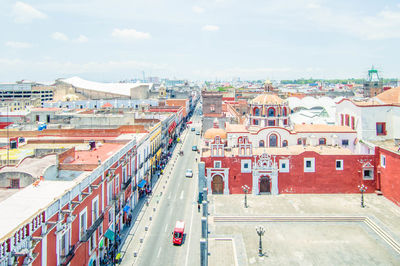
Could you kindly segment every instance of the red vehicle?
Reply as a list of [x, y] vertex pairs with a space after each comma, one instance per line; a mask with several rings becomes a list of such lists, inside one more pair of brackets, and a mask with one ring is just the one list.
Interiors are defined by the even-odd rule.
[[173, 244], [176, 245], [181, 245], [183, 240], [185, 224], [183, 221], [176, 221], [176, 223], [173, 234]]

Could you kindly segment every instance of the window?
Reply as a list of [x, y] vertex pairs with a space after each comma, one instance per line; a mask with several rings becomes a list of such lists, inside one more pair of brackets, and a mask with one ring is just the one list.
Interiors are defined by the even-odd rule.
[[59, 239], [59, 254], [61, 257], [65, 257], [68, 254], [69, 250], [69, 230], [67, 230]]
[[304, 158], [304, 172], [315, 172], [315, 158]]
[[113, 195], [113, 188], [112, 183], [113, 183], [112, 181], [108, 183], [107, 186], [107, 205], [109, 205], [112, 199]]
[[282, 111], [283, 111], [283, 115], [282, 113], [283, 116], [287, 116], [287, 110], [285, 106]]
[[264, 147], [264, 142], [265, 141], [261, 140], [259, 142], [259, 147]]
[[260, 111], [259, 108], [255, 108], [254, 110], [254, 114], [255, 116], [259, 116], [260, 115]]
[[99, 196], [96, 197], [96, 198], [92, 200], [92, 225], [96, 219], [99, 217]]
[[275, 120], [268, 120], [268, 126], [275, 126]]
[[300, 138], [297, 139], [297, 144], [300, 145], [302, 144], [302, 139]]
[[289, 120], [285, 119], [283, 121], [284, 126], [285, 125], [289, 124], [288, 123], [287, 121]]
[[319, 141], [319, 145], [326, 145], [326, 139], [324, 138], [320, 138]]
[[363, 179], [366, 180], [372, 180], [374, 179], [373, 174], [373, 169], [363, 169]]
[[221, 161], [214, 161], [214, 168], [221, 168]]
[[351, 120], [351, 128], [354, 129], [355, 129], [355, 119], [352, 115]]
[[279, 160], [279, 172], [284, 173], [288, 173], [289, 171], [289, 160], [287, 159], [283, 159]]
[[271, 109], [268, 109], [268, 116], [271, 117], [275, 116], [275, 110], [273, 108], [269, 108]]
[[254, 125], [258, 125], [258, 123], [259, 125], [258, 120], [255, 119], [254, 121]]
[[378, 122], [377, 124], [376, 122], [376, 134], [379, 135], [385, 135], [387, 134], [386, 129], [386, 123], [382, 122]]
[[241, 172], [244, 173], [251, 173], [251, 160], [242, 160], [241, 163]]
[[380, 158], [380, 163], [381, 167], [385, 168], [386, 166], [386, 157], [383, 155], [381, 155]]
[[288, 141], [286, 140], [285, 139], [282, 143], [283, 148], [284, 147], [287, 147], [288, 145]]
[[336, 170], [343, 170], [343, 160], [336, 160]]
[[10, 179], [10, 188], [16, 188], [16, 189], [20, 188], [20, 180], [18, 179]]
[[269, 136], [269, 147], [277, 147], [277, 135], [273, 134]]
[[349, 143], [348, 139], [343, 139], [342, 142], [342, 146], [348, 146], [349, 144]]
[[109, 224], [113, 223], [114, 217], [114, 213], [113, 209], [111, 209], [108, 214], [109, 220]]
[[349, 116], [347, 113], [345, 116], [345, 124], [346, 126], [350, 126]]
[[79, 218], [80, 223], [79, 228], [79, 239], [81, 240], [83, 236], [86, 232], [87, 228], [87, 208], [85, 208], [80, 214], [80, 220]]
[[96, 232], [95, 232], [90, 236], [89, 241], [89, 254], [95, 249], [96, 245]]

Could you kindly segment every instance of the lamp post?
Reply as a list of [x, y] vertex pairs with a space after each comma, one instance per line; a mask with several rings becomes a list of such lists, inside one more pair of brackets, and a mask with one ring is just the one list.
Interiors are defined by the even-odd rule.
[[367, 188], [363, 183], [362, 185], [359, 185], [358, 187], [361, 193], [361, 207], [363, 208], [365, 207], [364, 202], [364, 195], [363, 197], [364, 192], [368, 189]]
[[263, 236], [265, 232], [265, 228], [262, 226], [256, 226], [256, 231], [259, 237], [259, 254], [258, 254], [260, 257], [264, 255], [262, 251], [262, 241], [261, 237]]
[[246, 208], [248, 207], [247, 202], [247, 194], [249, 190], [249, 187], [247, 185], [243, 185], [242, 188], [245, 195], [244, 203], [244, 207]]

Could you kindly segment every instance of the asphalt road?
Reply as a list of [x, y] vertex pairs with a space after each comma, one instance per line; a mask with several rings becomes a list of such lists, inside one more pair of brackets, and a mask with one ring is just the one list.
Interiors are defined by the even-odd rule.
[[[200, 118], [196, 113], [192, 118], [193, 124], [189, 125], [189, 129], [184, 139], [182, 144], [178, 144], [177, 149], [183, 148], [184, 156], [179, 156], [171, 175], [170, 180], [165, 192], [165, 196], [161, 199], [159, 208], [148, 235], [145, 240], [143, 248], [139, 255], [138, 265], [188, 265], [193, 266], [200, 265], [200, 259], [199, 244], [201, 229], [201, 216], [197, 209], [197, 196], [198, 170], [196, 160], [197, 152], [192, 151], [192, 145], [198, 145], [200, 140], [200, 136], [194, 133], [201, 130]], [[183, 244], [179, 246], [172, 245], [172, 233], [177, 220], [185, 221], [185, 235]], [[185, 172], [188, 168], [193, 169], [193, 178], [185, 178]], [[191, 131], [191, 127], [195, 127], [197, 131]]]

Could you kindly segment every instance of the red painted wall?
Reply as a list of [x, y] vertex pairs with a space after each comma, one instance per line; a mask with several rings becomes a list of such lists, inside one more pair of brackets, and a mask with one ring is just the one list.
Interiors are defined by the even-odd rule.
[[[374, 155], [321, 155], [317, 153], [308, 151], [297, 155], [292, 155], [276, 156], [276, 162], [279, 163], [279, 159], [285, 159], [289, 158], [289, 173], [278, 173], [278, 185], [279, 193], [359, 193], [358, 185], [365, 184], [368, 188], [367, 193], [375, 192], [376, 183], [376, 173], [374, 174], [375, 180], [363, 180], [362, 175], [362, 164], [358, 160], [371, 160], [371, 164], [375, 165], [375, 159]], [[250, 187], [250, 194], [253, 185], [252, 178], [252, 173], [241, 173], [241, 160], [246, 159], [251, 159], [254, 163], [254, 157], [201, 157], [204, 163], [206, 168], [213, 168], [214, 161], [221, 161], [223, 168], [229, 168], [229, 189], [231, 194], [243, 194], [242, 186], [246, 185]], [[315, 158], [315, 172], [309, 173], [304, 171], [304, 158]], [[336, 170], [336, 160], [343, 160], [343, 170]]]
[[[375, 153], [377, 158], [376, 159], [378, 167], [378, 174], [380, 171], [380, 183], [381, 191], [385, 197], [392, 201], [396, 204], [400, 206], [400, 155], [382, 148], [377, 147]], [[386, 167], [384, 168], [380, 166], [380, 156], [383, 155], [386, 157]]]

